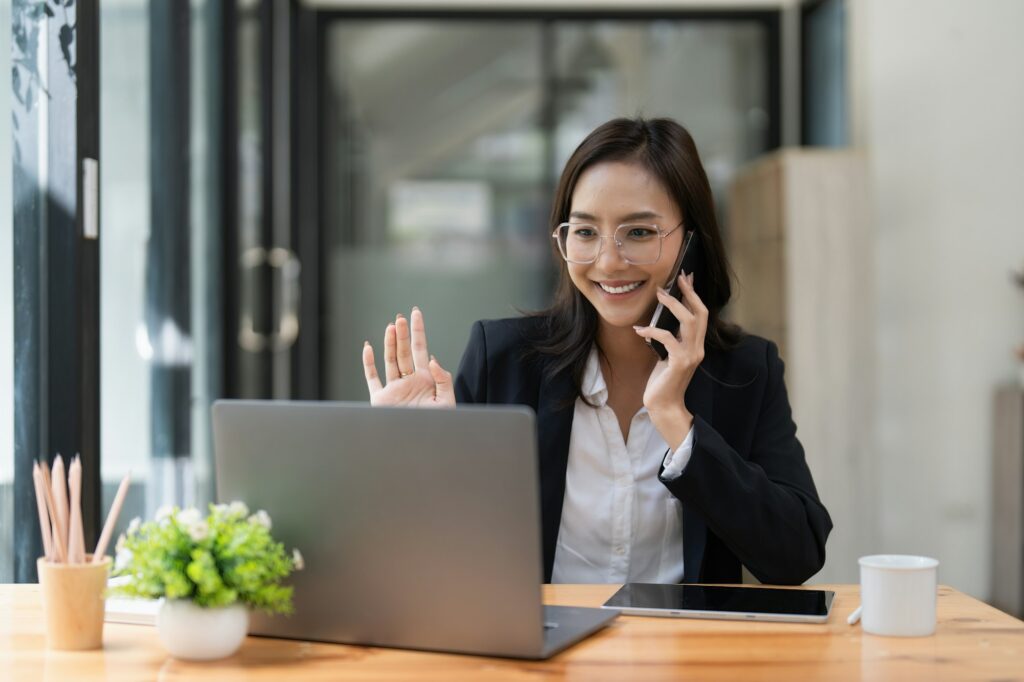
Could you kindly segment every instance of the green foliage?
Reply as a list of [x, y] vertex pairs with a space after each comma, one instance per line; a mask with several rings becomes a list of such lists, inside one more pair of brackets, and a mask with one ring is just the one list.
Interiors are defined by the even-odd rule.
[[111, 589], [112, 593], [147, 598], [189, 599], [201, 607], [226, 606], [237, 602], [272, 613], [292, 613], [292, 588], [280, 584], [293, 570], [302, 569], [302, 556], [296, 551], [288, 556], [283, 545], [273, 540], [270, 531], [270, 518], [263, 510], [250, 516], [248, 508], [239, 501], [228, 505], [210, 505], [210, 515], [204, 520], [196, 509], [167, 509], [157, 512], [157, 519], [140, 525], [136, 518], [119, 541], [114, 574], [131, 576], [130, 583]]

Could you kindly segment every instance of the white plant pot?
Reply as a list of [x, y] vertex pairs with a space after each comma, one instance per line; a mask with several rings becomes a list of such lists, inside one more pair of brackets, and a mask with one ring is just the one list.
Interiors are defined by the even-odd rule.
[[226, 607], [202, 608], [188, 600], [164, 600], [157, 615], [157, 628], [160, 641], [169, 653], [176, 658], [188, 660], [212, 660], [228, 657], [237, 651], [247, 634], [249, 623], [249, 612], [243, 604], [234, 604]]

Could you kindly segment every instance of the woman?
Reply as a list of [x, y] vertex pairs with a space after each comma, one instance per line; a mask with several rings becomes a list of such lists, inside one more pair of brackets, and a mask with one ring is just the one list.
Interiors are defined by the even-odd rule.
[[[455, 381], [428, 352], [422, 313], [414, 308], [408, 321], [401, 314], [384, 332], [386, 386], [378, 378], [371, 344], [364, 344], [363, 361], [372, 405], [452, 406], [458, 403], [525, 404], [537, 412], [545, 580], [555, 582], [741, 582], [741, 565], [764, 583], [800, 584], [822, 568], [831, 519], [818, 498], [792, 419], [776, 345], [725, 323], [719, 315], [730, 297], [729, 274], [706, 175], [690, 134], [672, 119], [616, 119], [597, 128], [576, 149], [561, 175], [552, 212], [553, 240], [561, 275], [554, 303], [547, 311], [520, 318], [476, 322]], [[700, 269], [679, 276], [682, 302], [664, 292], [685, 239], [691, 231], [699, 234]], [[648, 325], [659, 302], [681, 322], [676, 335]], [[647, 342], [662, 342], [669, 355], [660, 361]]]

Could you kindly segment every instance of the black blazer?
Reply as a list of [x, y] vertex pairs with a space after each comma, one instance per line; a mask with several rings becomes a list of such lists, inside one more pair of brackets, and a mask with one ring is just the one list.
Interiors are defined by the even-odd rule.
[[[684, 582], [741, 582], [741, 564], [765, 584], [801, 584], [822, 568], [825, 558], [825, 543], [832, 526], [828, 512], [820, 502], [796, 432], [783, 379], [783, 364], [775, 344], [748, 334], [734, 350], [708, 353], [686, 392], [685, 403], [694, 417], [694, 442], [691, 458], [680, 477], [664, 484], [683, 504]], [[563, 501], [574, 400], [572, 379], [566, 371], [550, 379], [545, 371], [549, 359], [530, 352], [531, 340], [544, 336], [547, 319], [526, 317], [475, 322], [454, 384], [458, 403], [520, 404], [534, 408], [537, 418], [543, 553], [545, 582], [551, 579]]]

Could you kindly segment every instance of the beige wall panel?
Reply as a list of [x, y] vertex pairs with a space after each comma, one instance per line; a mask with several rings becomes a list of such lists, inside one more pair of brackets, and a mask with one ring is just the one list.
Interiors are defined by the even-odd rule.
[[829, 509], [836, 527], [829, 541], [827, 565], [815, 580], [858, 581], [857, 557], [867, 552], [876, 522], [870, 506], [872, 477], [870, 404], [873, 387], [871, 305], [873, 300], [870, 232], [865, 229], [867, 221], [866, 171], [863, 157], [850, 151], [785, 150], [759, 160], [739, 175], [732, 192], [730, 234], [744, 236], [730, 243], [730, 256], [742, 284], [730, 317], [750, 331], [777, 341], [787, 366], [786, 379], [800, 438], [823, 501]]

